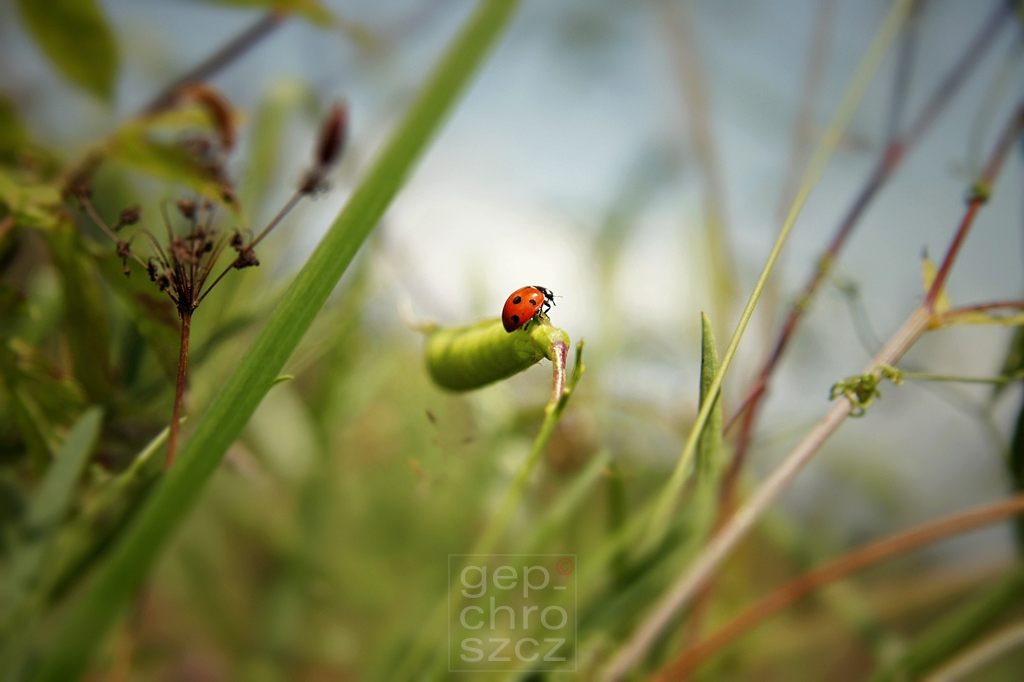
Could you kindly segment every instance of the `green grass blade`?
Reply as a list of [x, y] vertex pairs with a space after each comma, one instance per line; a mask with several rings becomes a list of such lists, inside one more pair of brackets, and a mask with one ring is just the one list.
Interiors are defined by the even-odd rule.
[[180, 452], [178, 462], [168, 473], [63, 624], [38, 675], [39, 680], [69, 680], [81, 677], [93, 652], [174, 531], [197, 500], [204, 485], [275, 380], [343, 273], [410, 173], [417, 160], [509, 20], [517, 4], [514, 0], [483, 1], [443, 56], [392, 137], [270, 317], [268, 323], [213, 403], [199, 419], [196, 432]]
[[45, 567], [57, 530], [67, 514], [73, 499], [76, 484], [93, 448], [102, 423], [102, 410], [92, 407], [81, 416], [70, 431], [59, 453], [49, 468], [27, 511], [12, 558], [10, 571], [0, 593], [0, 639], [7, 641], [0, 652], [4, 673], [19, 659], [18, 644], [24, 642], [24, 637], [15, 635], [11, 628], [16, 627], [26, 635], [24, 625], [38, 599], [41, 582], [40, 577]]
[[[908, 0], [896, 0], [860, 63], [815, 150], [805, 171], [801, 185], [721, 360], [720, 367], [710, 388], [712, 395], [719, 392], [749, 321], [793, 227], [807, 200], [842, 137], [874, 75], [897, 36], [913, 4]], [[671, 517], [687, 479], [696, 450], [697, 441], [710, 415], [713, 403], [705, 403], [701, 407], [671, 476], [659, 496], [650, 526], [646, 531], [648, 544], [652, 544], [662, 537], [671, 523]]]
[[[701, 408], [711, 396], [715, 401], [698, 441], [696, 459], [696, 468], [698, 476], [703, 480], [716, 477], [717, 472], [725, 458], [723, 436], [723, 417], [720, 393], [713, 393], [712, 389], [719, 364], [717, 350], [710, 321], [707, 315], [702, 312], [702, 344], [700, 402]], [[712, 481], [716, 486], [718, 481]]]

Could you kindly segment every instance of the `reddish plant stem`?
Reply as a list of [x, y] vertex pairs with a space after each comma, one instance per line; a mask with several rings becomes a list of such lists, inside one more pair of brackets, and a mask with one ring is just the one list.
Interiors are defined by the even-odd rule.
[[907, 150], [914, 146], [927, 131], [984, 54], [1009, 16], [1008, 6], [1000, 2], [994, 12], [954, 66], [933, 93], [917, 118], [902, 137], [890, 141], [865, 185], [849, 209], [817, 267], [808, 280], [784, 323], [771, 352], [759, 371], [757, 379], [742, 402], [740, 409], [727, 421], [727, 430], [742, 416], [741, 430], [736, 440], [736, 452], [723, 486], [723, 508], [729, 508], [739, 474], [743, 467], [756, 421], [756, 412], [767, 389], [770, 378], [794, 334], [804, 313], [865, 210], [899, 165]]
[[165, 470], [169, 469], [175, 459], [179, 430], [183, 407], [184, 392], [186, 388], [188, 355], [192, 312], [179, 311], [181, 322], [181, 336], [174, 406], [169, 435], [167, 453], [164, 466]]
[[980, 312], [1010, 308], [1013, 309], [1024, 309], [1024, 300], [1018, 300], [1014, 301], [1007, 301], [993, 302], [962, 307], [950, 310], [943, 317], [954, 317], [961, 314]]
[[566, 376], [567, 352], [567, 346], [563, 343], [559, 341], [552, 344], [552, 359], [553, 371], [552, 396], [549, 404], [552, 410], [557, 405], [564, 392]]
[[882, 539], [847, 553], [797, 578], [769, 594], [712, 634], [686, 650], [657, 674], [655, 680], [682, 680], [707, 658], [750, 630], [803, 597], [828, 584], [892, 557], [958, 534], [966, 532], [1024, 513], [1024, 495], [946, 517]]
[[1010, 150], [1020, 135], [1024, 121], [1024, 103], [1022, 103], [1001, 134], [995, 150], [986, 164], [968, 200], [968, 207], [951, 245], [947, 251], [936, 276], [927, 294], [923, 305], [934, 312], [935, 302], [943, 290], [951, 268], [974, 221], [976, 213], [989, 197], [991, 185], [999, 173]]
[[[678, 614], [698, 597], [726, 560], [751, 531], [767, 511], [788, 488], [801, 470], [850, 415], [855, 405], [844, 395], [826, 414], [754, 492], [744, 505], [731, 514], [682, 575], [672, 584], [656, 606], [642, 621], [629, 639], [611, 659], [602, 677], [606, 680], [621, 680], [631, 671]], [[882, 365], [895, 365], [923, 334], [936, 325], [937, 318], [926, 298], [863, 371], [879, 379]], [[976, 183], [975, 195], [987, 198], [989, 191], [1003, 165], [1003, 160], [1014, 143], [1024, 121], [1024, 105], [1011, 118], [985, 166], [982, 181], [986, 186], [982, 191]], [[942, 261], [946, 276], [981, 204], [974, 197]], [[929, 294], [933, 301], [942, 288], [941, 269]]]

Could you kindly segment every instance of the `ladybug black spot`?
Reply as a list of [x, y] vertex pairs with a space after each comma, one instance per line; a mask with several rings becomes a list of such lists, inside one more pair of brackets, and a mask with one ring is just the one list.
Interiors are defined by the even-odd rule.
[[537, 305], [536, 300], [531, 298], [530, 300], [530, 304], [533, 305]]
[[513, 300], [512, 302], [517, 305], [521, 303], [522, 299], [520, 296], [516, 296]]
[[514, 324], [518, 324], [520, 320], [520, 316], [516, 315], [512, 315], [510, 319]]

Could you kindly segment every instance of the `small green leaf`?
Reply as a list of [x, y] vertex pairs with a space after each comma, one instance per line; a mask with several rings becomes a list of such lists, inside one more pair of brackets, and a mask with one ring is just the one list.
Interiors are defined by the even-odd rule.
[[0, 380], [7, 391], [12, 420], [30, 455], [45, 463], [59, 450], [59, 436], [80, 412], [84, 402], [82, 389], [72, 380], [60, 377], [53, 367], [39, 351], [17, 337], [0, 346]]
[[112, 95], [118, 68], [118, 53], [116, 41], [100, 4], [95, 0], [17, 0], [22, 20], [38, 46], [60, 73], [71, 82], [108, 102]]
[[45, 229], [53, 227], [57, 222], [55, 210], [61, 201], [59, 190], [53, 185], [21, 182], [13, 172], [0, 168], [0, 206], [5, 206], [20, 225]]
[[[723, 421], [720, 393], [699, 438], [696, 459], [697, 476], [715, 478], [721, 464], [725, 460], [724, 447], [722, 435]], [[710, 322], [708, 316], [702, 312], [702, 342], [700, 403], [703, 407], [718, 369], [718, 355]]]
[[98, 402], [110, 394], [112, 384], [109, 353], [110, 343], [109, 315], [93, 259], [83, 247], [77, 227], [62, 221], [53, 229], [44, 233], [54, 262], [60, 273], [64, 303], [66, 337], [76, 378], [89, 396]]

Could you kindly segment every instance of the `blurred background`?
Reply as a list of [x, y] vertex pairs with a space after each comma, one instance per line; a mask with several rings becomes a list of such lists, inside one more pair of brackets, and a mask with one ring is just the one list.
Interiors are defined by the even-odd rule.
[[[447, 555], [468, 548], [528, 451], [548, 395], [548, 364], [469, 395], [451, 395], [431, 386], [421, 365], [422, 339], [407, 321], [463, 324], [498, 315], [507, 294], [521, 285], [541, 284], [559, 295], [550, 319], [586, 346], [587, 372], [545, 456], [546, 466], [512, 532], [525, 533], [596, 452], [610, 457], [632, 509], [654, 494], [672, 469], [697, 410], [701, 311], [709, 314], [722, 353], [783, 221], [801, 170], [891, 4], [880, 0], [665, 1], [527, 1], [289, 364], [296, 380], [274, 387], [161, 564], [146, 595], [107, 652], [107, 671], [131, 660], [125, 679], [381, 679], [416, 624], [444, 592]], [[259, 229], [289, 197], [308, 162], [320, 117], [332, 101], [347, 101], [351, 114], [350, 145], [327, 193], [303, 205], [265, 242], [260, 269], [237, 273], [198, 313], [188, 412], [201, 413], [330, 223], [451, 37], [475, 5], [464, 0], [375, 2], [324, 2], [339, 20], [328, 28], [292, 18], [211, 81], [240, 111], [241, 144], [231, 160], [251, 229]], [[1022, 93], [1020, 25], [1009, 19], [930, 129], [869, 206], [773, 377], [754, 435], [747, 472], [751, 484], [769, 472], [828, 408], [831, 384], [859, 371], [922, 299], [921, 253], [940, 260], [962, 215], [965, 193]], [[821, 557], [920, 522], [1003, 497], [1015, 486], [1005, 464], [1021, 404], [1020, 387], [912, 382], [881, 386], [884, 397], [830, 440], [780, 503], [777, 521]], [[799, 219], [741, 346], [723, 392], [727, 416], [739, 405], [791, 306], [896, 129], [902, 133], [1001, 2], [929, 0], [918, 3], [914, 33], [888, 55]], [[109, 105], [67, 85], [33, 45], [10, 2], [0, 2], [0, 88], [36, 139], [74, 159], [169, 83], [258, 19], [260, 12], [228, 3], [103, 1], [122, 52], [115, 96]], [[1006, 524], [930, 547], [869, 574], [861, 587], [883, 626], [909, 634], [1006, 568], [1017, 552], [1011, 525]], [[762, 640], [708, 679], [862, 679], [873, 659], [842, 624], [818, 611], [790, 615], [763, 629]], [[947, 288], [955, 306], [1017, 298], [1022, 291], [1022, 176], [1019, 150], [1014, 150], [957, 263]], [[997, 376], [1009, 350], [1013, 329], [987, 325], [930, 333], [900, 366], [935, 374]], [[151, 350], [133, 359], [141, 400], [117, 414], [104, 445], [114, 471], [166, 421], [171, 397]], [[762, 536], [729, 569], [737, 574], [709, 617], [713, 623], [794, 572], [787, 554]], [[99, 176], [93, 198], [107, 216], [136, 201], [149, 216], [179, 189], [113, 167]], [[583, 499], [549, 549], [586, 559], [611, 504], [600, 482]], [[32, 305], [62, 307], [53, 266], [40, 265], [27, 279]], [[129, 353], [131, 332], [115, 323], [115, 357]], [[1010, 663], [983, 679], [1014, 679]], [[900, 76], [899, 51], [912, 54]]]

